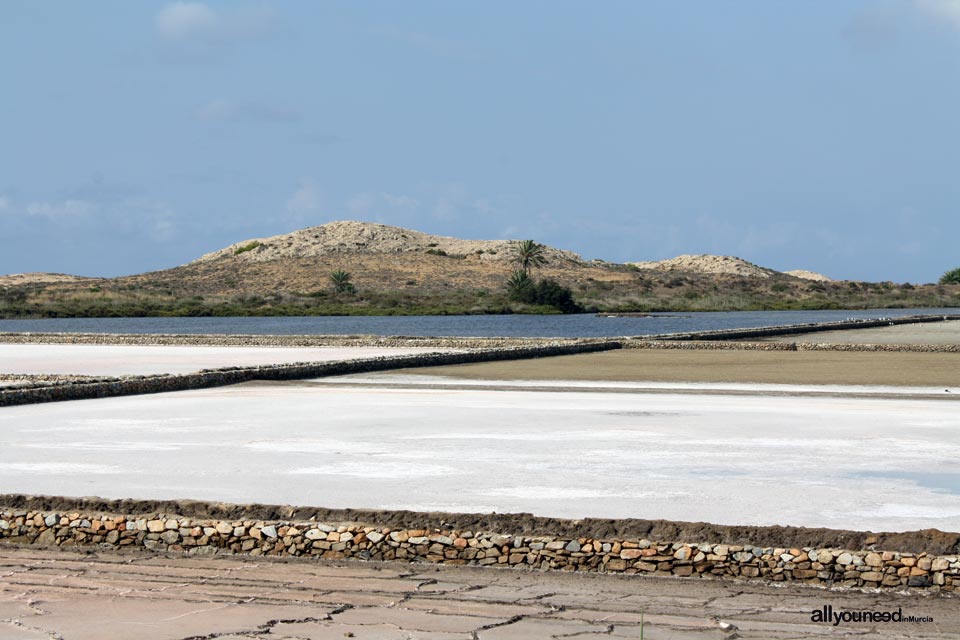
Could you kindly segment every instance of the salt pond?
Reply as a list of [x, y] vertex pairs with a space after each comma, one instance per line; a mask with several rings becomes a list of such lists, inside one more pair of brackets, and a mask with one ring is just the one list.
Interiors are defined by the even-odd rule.
[[639, 517], [735, 524], [782, 524], [872, 530], [960, 529], [960, 494], [917, 479], [916, 474], [953, 474], [960, 455], [960, 413], [952, 400], [697, 394], [620, 389], [615, 392], [570, 387], [562, 393], [531, 388], [514, 390], [371, 386], [360, 387], [287, 383], [257, 384], [177, 393], [13, 407], [0, 411], [0, 492], [140, 498], [181, 498], [339, 507], [529, 513], [563, 517]]
[[451, 349], [408, 347], [389, 348], [371, 347], [266, 347], [110, 345], [59, 344], [0, 344], [0, 374], [67, 374], [105, 376], [187, 373], [209, 368], [268, 365], [301, 362], [324, 362], [392, 355], [402, 355], [446, 351]]

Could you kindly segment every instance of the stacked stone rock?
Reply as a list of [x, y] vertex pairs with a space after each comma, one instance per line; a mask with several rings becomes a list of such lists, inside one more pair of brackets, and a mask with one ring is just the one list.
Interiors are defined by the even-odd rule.
[[908, 324], [938, 322], [952, 320], [960, 320], [960, 315], [915, 315], [896, 318], [872, 319], [851, 319], [842, 321], [747, 328], [725, 329], [655, 335], [650, 337], [660, 340], [698, 341], [703, 340], [732, 340], [800, 334], [849, 329], [858, 329]]
[[179, 375], [132, 376], [95, 382], [82, 382], [25, 388], [17, 387], [0, 391], [0, 406], [165, 392], [215, 387], [255, 380], [290, 380], [379, 371], [411, 367], [421, 367], [532, 358], [594, 352], [621, 348], [621, 343], [616, 341], [552, 344], [537, 346], [482, 349], [470, 351], [375, 357], [331, 362], [312, 362], [242, 367], [226, 367]]
[[245, 554], [251, 556], [289, 556], [388, 561], [421, 561], [454, 565], [504, 566], [532, 569], [690, 577], [724, 577], [856, 587], [960, 591], [960, 557], [883, 551], [812, 548], [761, 548], [753, 546], [626, 539], [561, 538], [545, 536], [526, 536], [477, 531], [426, 529], [396, 529], [368, 524], [237, 520], [204, 520], [162, 515], [113, 515], [12, 510], [0, 512], [0, 542], [51, 547], [95, 546], [104, 549], [132, 548], [197, 555], [222, 553]]
[[524, 338], [502, 337], [443, 337], [352, 335], [286, 335], [232, 334], [131, 334], [0, 332], [0, 343], [13, 344], [76, 344], [99, 345], [166, 346], [219, 346], [332, 347], [423, 347], [472, 349], [552, 346], [606, 341], [606, 338]]

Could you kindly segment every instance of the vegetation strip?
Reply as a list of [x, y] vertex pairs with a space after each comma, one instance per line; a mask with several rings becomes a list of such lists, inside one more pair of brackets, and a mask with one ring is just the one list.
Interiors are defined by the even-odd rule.
[[[585, 531], [572, 535], [510, 533], [444, 523], [433, 527], [431, 514], [421, 514], [420, 524], [400, 525], [378, 521], [377, 512], [367, 512], [364, 520], [282, 518], [261, 518], [251, 514], [212, 518], [133, 508], [121, 512], [92, 509], [78, 500], [77, 508], [43, 509], [19, 506], [0, 508], [0, 541], [43, 547], [95, 547], [102, 549], [130, 548], [195, 555], [227, 554], [411, 562], [425, 561], [438, 564], [519, 567], [529, 569], [712, 578], [730, 577], [842, 587], [894, 589], [913, 588], [936, 592], [960, 590], [960, 561], [955, 552], [946, 554], [880, 550], [878, 535], [864, 537], [867, 549], [815, 546], [731, 544], [715, 540], [654, 539], [628, 536], [595, 536]], [[23, 496], [3, 496], [21, 504], [45, 500]], [[123, 501], [134, 508], [137, 502]]]
[[398, 356], [389, 356], [332, 362], [299, 363], [261, 366], [222, 368], [181, 375], [162, 375], [120, 379], [97, 382], [83, 382], [28, 388], [14, 388], [0, 391], [0, 406], [133, 395], [215, 387], [257, 380], [289, 380], [381, 371], [404, 368], [436, 366], [586, 353], [622, 348], [621, 343], [616, 341], [596, 342], [477, 350], [453, 353], [434, 353]]

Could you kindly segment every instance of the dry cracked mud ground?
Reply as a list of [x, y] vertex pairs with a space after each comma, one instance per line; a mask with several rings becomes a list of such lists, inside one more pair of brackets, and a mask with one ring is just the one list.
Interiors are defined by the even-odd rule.
[[[126, 637], [142, 640], [305, 640], [341, 638], [374, 639], [472, 640], [570, 638], [606, 638], [700, 640], [835, 638], [889, 639], [910, 638], [960, 638], [960, 600], [949, 596], [869, 593], [724, 581], [533, 572], [514, 570], [371, 563], [286, 561], [229, 557], [190, 558], [172, 555], [41, 550], [0, 546], [0, 637], [4, 640], [97, 640]], [[933, 617], [929, 623], [820, 624], [811, 622], [811, 612], [829, 603], [836, 610], [903, 610], [903, 615]]]

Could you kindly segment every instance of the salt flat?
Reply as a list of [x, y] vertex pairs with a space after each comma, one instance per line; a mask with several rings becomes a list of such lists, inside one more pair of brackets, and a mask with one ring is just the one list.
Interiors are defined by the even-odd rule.
[[451, 349], [412, 347], [265, 347], [112, 345], [63, 344], [0, 344], [0, 374], [68, 374], [106, 376], [188, 373], [208, 368], [267, 365], [300, 362], [319, 362], [394, 355], [402, 355], [446, 351]]
[[12, 407], [0, 411], [0, 492], [142, 498], [185, 498], [340, 507], [478, 512], [524, 512], [561, 517], [658, 518], [726, 524], [783, 525], [898, 531], [932, 527], [960, 531], [960, 492], [955, 461], [960, 458], [960, 414], [956, 400], [868, 397], [844, 398], [683, 392], [569, 388], [561, 393], [533, 388], [511, 390], [429, 387], [351, 386], [303, 383], [245, 385], [189, 392]]

